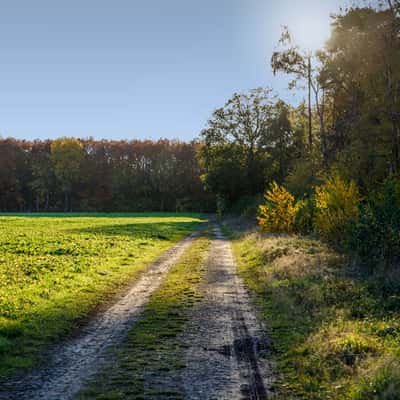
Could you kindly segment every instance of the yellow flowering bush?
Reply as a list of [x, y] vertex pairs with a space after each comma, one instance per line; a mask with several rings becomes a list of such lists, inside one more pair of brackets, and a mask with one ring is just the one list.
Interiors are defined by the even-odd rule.
[[283, 187], [274, 182], [270, 184], [270, 189], [265, 194], [265, 204], [259, 206], [259, 214], [258, 218], [259, 224], [263, 230], [270, 232], [278, 232], [293, 233], [295, 226], [296, 217], [298, 209], [298, 206], [295, 201], [294, 196]]
[[315, 188], [315, 227], [317, 231], [323, 239], [333, 242], [341, 242], [345, 235], [347, 229], [350, 223], [358, 218], [359, 214], [359, 206], [361, 199], [358, 188], [354, 182], [346, 182], [338, 176], [334, 176], [327, 180], [324, 184]]

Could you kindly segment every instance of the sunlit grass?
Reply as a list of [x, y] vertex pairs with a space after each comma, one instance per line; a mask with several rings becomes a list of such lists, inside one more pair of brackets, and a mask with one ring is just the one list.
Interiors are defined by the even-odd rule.
[[381, 399], [400, 400], [400, 375], [396, 372], [400, 359], [400, 282], [392, 281], [390, 289], [378, 277], [368, 277], [355, 265], [350, 265], [347, 260], [316, 240], [286, 236], [263, 235], [258, 233], [235, 235], [234, 250], [238, 261], [240, 273], [249, 287], [256, 294], [256, 301], [273, 342], [276, 371], [279, 377], [276, 384], [278, 398], [319, 399], [360, 399], [364, 400]]
[[13, 373], [20, 368], [31, 367], [46, 344], [56, 341], [70, 332], [100, 303], [122, 288], [126, 282], [136, 277], [147, 265], [175, 242], [195, 229], [202, 220], [199, 216], [164, 214], [74, 215], [0, 216], [0, 375]]
[[190, 308], [197, 302], [201, 300], [202, 296], [199, 285], [202, 280], [206, 270], [205, 264], [210, 244], [210, 238], [205, 234], [197, 240], [184, 254], [180, 261], [172, 268], [165, 281], [152, 296], [141, 318], [130, 331], [126, 340], [120, 345], [115, 359], [94, 379], [90, 382], [87, 389], [78, 394], [77, 398], [82, 400], [97, 399], [136, 399], [183, 399], [183, 395], [173, 381], [180, 369], [185, 368], [185, 362], [182, 357], [186, 343], [183, 343], [180, 336], [184, 330], [185, 324], [189, 317]]

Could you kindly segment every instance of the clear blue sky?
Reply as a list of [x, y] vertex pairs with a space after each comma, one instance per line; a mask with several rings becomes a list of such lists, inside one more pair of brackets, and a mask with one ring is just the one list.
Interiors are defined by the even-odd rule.
[[120, 0], [0, 0], [0, 135], [28, 139], [67, 136], [116, 139], [151, 138], [167, 137], [188, 140], [196, 137], [215, 108], [222, 105], [233, 92], [242, 91], [261, 86], [271, 86], [287, 101], [293, 100], [292, 95], [286, 88], [287, 80], [282, 76], [274, 78], [269, 65], [270, 55], [279, 38], [281, 26], [285, 24], [290, 26], [299, 39], [312, 46], [322, 43], [329, 33], [329, 13], [337, 11], [342, 1], [334, 0]]

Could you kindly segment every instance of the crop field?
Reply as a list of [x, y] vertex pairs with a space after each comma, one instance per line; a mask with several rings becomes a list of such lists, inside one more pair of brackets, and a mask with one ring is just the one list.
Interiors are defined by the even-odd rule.
[[163, 252], [199, 226], [203, 220], [200, 215], [151, 213], [147, 214], [72, 214], [0, 215], [0, 375], [8, 375], [19, 369], [34, 365], [45, 346], [73, 332], [85, 317], [96, 310], [97, 306], [120, 291], [135, 279], [146, 266]]

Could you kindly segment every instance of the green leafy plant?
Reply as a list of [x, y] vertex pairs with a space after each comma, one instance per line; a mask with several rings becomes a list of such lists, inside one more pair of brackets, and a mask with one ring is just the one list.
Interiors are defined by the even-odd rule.
[[400, 250], [400, 184], [393, 180], [388, 180], [381, 191], [380, 191], [361, 207], [360, 216], [353, 224], [349, 241], [348, 246], [350, 250], [355, 252], [361, 257], [363, 261], [369, 264], [374, 264], [383, 260], [387, 263], [391, 263], [399, 258]]
[[361, 200], [358, 188], [354, 182], [347, 182], [336, 175], [326, 180], [324, 184], [315, 188], [315, 227], [321, 238], [330, 242], [342, 244], [347, 238], [346, 233], [349, 229], [351, 223], [359, 217], [359, 207]]
[[274, 182], [270, 184], [270, 189], [265, 194], [265, 204], [259, 206], [259, 214], [258, 218], [259, 224], [264, 231], [274, 232], [293, 233], [295, 229], [296, 216], [300, 205], [296, 203], [294, 196], [283, 187]]

